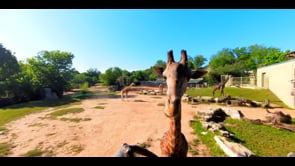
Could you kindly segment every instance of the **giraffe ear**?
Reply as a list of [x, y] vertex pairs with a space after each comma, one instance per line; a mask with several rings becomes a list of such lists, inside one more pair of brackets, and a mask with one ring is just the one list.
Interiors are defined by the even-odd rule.
[[180, 63], [186, 66], [187, 66], [188, 62], [186, 50], [181, 50], [181, 58]]
[[207, 73], [209, 72], [207, 71], [202, 69], [198, 69], [196, 70], [192, 70], [191, 73], [191, 78], [195, 79], [198, 78], [202, 77]]
[[162, 75], [164, 70], [164, 68], [160, 66], [155, 66], [153, 67], [156, 72], [158, 77], [161, 78], [164, 76]]
[[174, 61], [173, 51], [171, 50], [168, 51], [167, 60], [167, 65], [172, 63], [176, 61]]

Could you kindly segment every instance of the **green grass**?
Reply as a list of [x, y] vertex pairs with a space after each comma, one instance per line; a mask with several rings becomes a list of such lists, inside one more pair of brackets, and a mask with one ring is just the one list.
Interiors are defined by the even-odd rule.
[[98, 103], [98, 105], [105, 105], [109, 103], [107, 103]]
[[4, 127], [1, 127], [0, 125], [0, 132], [6, 132], [8, 129]]
[[41, 150], [37, 149], [32, 149], [34, 150], [31, 150], [20, 156], [25, 157], [38, 157], [42, 156], [43, 152]]
[[10, 154], [11, 145], [7, 143], [0, 143], [0, 157], [4, 157]]
[[150, 98], [161, 99], [164, 97], [158, 96], [153, 96]]
[[188, 150], [189, 148], [189, 153], [190, 151], [193, 156], [200, 154], [199, 153], [199, 152], [197, 148], [197, 147], [199, 144], [200, 140], [198, 139], [194, 139], [192, 140], [194, 141], [190, 142], [189, 142], [188, 146], [189, 144]]
[[[201, 122], [196, 118], [198, 117], [194, 117], [195, 121], [190, 124], [191, 126], [194, 130], [195, 134], [197, 134], [201, 141], [209, 148], [210, 152], [210, 154], [214, 157], [227, 157], [227, 156], [219, 147], [214, 139], [215, 134], [214, 133], [207, 130], [202, 127]], [[207, 132], [207, 134], [206, 135], [200, 134], [203, 132]]]
[[158, 103], [157, 106], [165, 106], [165, 103]]
[[7, 109], [0, 109], [0, 126], [1, 126], [9, 122], [17, 119], [26, 115], [44, 110], [44, 108], [42, 107], [29, 107], [25, 108], [17, 108]]
[[70, 148], [72, 152], [76, 154], [79, 153], [84, 150], [84, 147], [81, 145], [72, 145]]
[[83, 93], [82, 92], [71, 95], [72, 98], [77, 99], [83, 99], [92, 98], [97, 96], [97, 92], [92, 92], [88, 91]]
[[32, 101], [14, 105], [2, 108], [0, 108], [0, 126], [2, 126], [7, 123], [11, 121], [15, 120], [29, 114], [38, 112], [42, 111], [51, 107], [60, 108], [66, 107], [80, 103], [80, 101], [78, 100], [73, 99], [67, 96], [63, 98], [56, 100], [44, 100]]
[[76, 122], [77, 123], [81, 121], [88, 121], [92, 119], [90, 118], [62, 118], [59, 120], [65, 121]]
[[[286, 105], [275, 95], [269, 90], [267, 89], [255, 89], [241, 88], [229, 87], [225, 87], [224, 92], [225, 95], [229, 95], [232, 97], [239, 97], [248, 99], [260, 102], [264, 102], [266, 98], [267, 99], [272, 103], [283, 107], [286, 108], [291, 109]], [[207, 88], [189, 89], [185, 92], [190, 96], [194, 97], [201, 96], [213, 96], [212, 93], [212, 87], [209, 87]], [[215, 93], [215, 97], [220, 97], [220, 91], [216, 91]]]
[[55, 107], [53, 108], [56, 109], [56, 110], [66, 108], [70, 106], [76, 105], [81, 103], [81, 99], [93, 98], [98, 97], [109, 97], [117, 94], [119, 92], [105, 92], [97, 90], [98, 91], [89, 91], [85, 93], [81, 93], [79, 92], [75, 94], [68, 95], [62, 96], [64, 97], [56, 100], [41, 100], [26, 102], [5, 107], [1, 108], [0, 109], [0, 127], [7, 123], [11, 121], [17, 120], [17, 119], [29, 114], [34, 113], [40, 112], [49, 108]]
[[84, 111], [84, 109], [82, 108], [70, 108], [66, 109], [63, 109], [55, 111], [49, 114], [51, 117], [63, 116], [64, 115], [72, 113], [79, 113]]
[[95, 106], [94, 108], [99, 109], [104, 109], [105, 107], [106, 106], [97, 105], [99, 106]]
[[57, 149], [58, 148], [64, 147], [66, 144], [70, 143], [65, 140], [63, 142], [59, 142], [57, 145]]
[[135, 102], [146, 102], [146, 101], [139, 99], [135, 100], [133, 101]]
[[240, 143], [249, 149], [254, 153], [259, 156], [264, 157], [286, 157], [288, 153], [294, 151], [295, 147], [295, 133], [293, 132], [278, 129], [270, 126], [254, 124], [249, 122], [227, 118], [225, 121], [225, 127], [229, 132], [233, 133], [238, 140], [240, 140]]

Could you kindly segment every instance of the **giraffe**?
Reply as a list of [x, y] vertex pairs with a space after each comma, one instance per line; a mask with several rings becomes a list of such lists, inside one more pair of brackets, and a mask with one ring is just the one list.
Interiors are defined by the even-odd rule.
[[228, 81], [230, 77], [229, 75], [228, 75], [225, 80], [222, 81], [213, 87], [213, 98], [215, 96], [215, 92], [216, 90], [220, 90], [222, 97], [224, 95], [224, 91], [225, 85]]
[[188, 145], [187, 141], [185, 137], [181, 131], [181, 98], [185, 92], [187, 87], [187, 83], [190, 78], [198, 78], [202, 76], [208, 72], [200, 69], [193, 71], [188, 68], [188, 62], [186, 50], [181, 50], [181, 58], [180, 62], [175, 62], [174, 59], [172, 50], [168, 50], [168, 56], [165, 70], [163, 67], [155, 66], [154, 67], [159, 76], [161, 76], [165, 78], [167, 85], [167, 91], [166, 95], [167, 97], [165, 106], [164, 113], [170, 120], [169, 124], [169, 128], [167, 132], [165, 132], [160, 142], [161, 154], [164, 157], [186, 157], [188, 150]]
[[121, 90], [121, 100], [125, 99], [124, 98], [124, 96], [127, 101], [128, 99], [128, 92], [130, 91], [131, 87], [135, 85], [136, 84], [132, 83], [130, 85], [126, 87]]

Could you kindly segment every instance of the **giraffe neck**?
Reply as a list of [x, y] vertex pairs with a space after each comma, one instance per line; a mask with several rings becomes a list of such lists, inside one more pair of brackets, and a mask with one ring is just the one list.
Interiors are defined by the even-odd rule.
[[169, 127], [169, 131], [168, 131], [170, 135], [175, 137], [176, 139], [181, 133], [181, 106], [180, 104], [178, 108], [176, 106], [175, 109], [179, 109], [180, 110], [176, 110], [180, 112], [179, 113], [177, 116], [173, 117], [170, 118]]

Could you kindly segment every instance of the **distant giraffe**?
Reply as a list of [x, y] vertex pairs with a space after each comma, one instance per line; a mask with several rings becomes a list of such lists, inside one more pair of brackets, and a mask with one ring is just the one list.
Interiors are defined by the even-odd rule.
[[126, 87], [121, 90], [121, 99], [122, 101], [125, 97], [126, 100], [128, 100], [128, 93], [132, 87], [133, 86], [136, 84], [132, 83], [130, 85]]
[[215, 92], [216, 90], [220, 90], [222, 97], [224, 95], [224, 91], [225, 85], [228, 81], [230, 77], [231, 76], [227, 75], [226, 79], [222, 81], [213, 87], [213, 98], [215, 96]]

